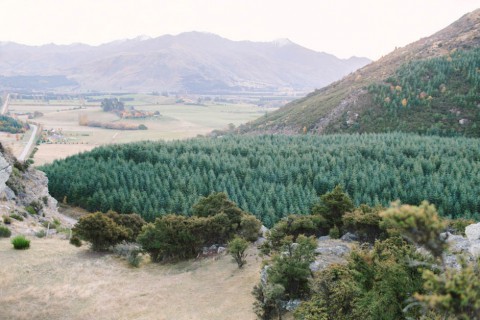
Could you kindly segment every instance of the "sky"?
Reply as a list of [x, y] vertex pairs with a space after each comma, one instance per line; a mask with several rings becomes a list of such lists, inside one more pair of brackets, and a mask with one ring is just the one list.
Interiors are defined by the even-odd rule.
[[232, 40], [271, 41], [283, 37], [310, 49], [331, 53], [339, 57], [362, 56], [377, 59], [396, 48], [432, 34], [453, 22], [463, 15], [480, 7], [480, 0], [287, 0], [63, 0], [0, 0], [0, 41], [11, 41], [28, 45], [85, 43], [96, 45], [120, 39], [133, 38], [142, 35], [156, 37], [166, 34], [177, 34], [190, 31], [210, 32]]

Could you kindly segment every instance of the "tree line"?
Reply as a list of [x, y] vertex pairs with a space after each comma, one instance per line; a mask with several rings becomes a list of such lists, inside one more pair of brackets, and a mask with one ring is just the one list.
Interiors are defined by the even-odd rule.
[[388, 206], [390, 202], [398, 199], [405, 203], [418, 204], [425, 199], [436, 205], [440, 214], [452, 217], [478, 217], [480, 210], [480, 143], [476, 139], [431, 137], [408, 134], [382, 134], [311, 136], [263, 136], [227, 137], [212, 139], [199, 138], [184, 141], [164, 142], [143, 142], [130, 144], [105, 146], [55, 162], [42, 168], [49, 178], [49, 191], [56, 199], [94, 211], [128, 213], [138, 213], [148, 221], [153, 221], [157, 216], [169, 213], [192, 214], [192, 206], [200, 197], [216, 192], [224, 192], [243, 210], [252, 213], [269, 227], [281, 218], [293, 213], [302, 214], [309, 212], [318, 197], [340, 184], [351, 197], [355, 206], [362, 204]]

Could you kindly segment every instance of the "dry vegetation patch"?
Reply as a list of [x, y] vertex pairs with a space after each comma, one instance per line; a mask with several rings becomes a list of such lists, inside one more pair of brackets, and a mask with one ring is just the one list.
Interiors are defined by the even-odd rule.
[[144, 261], [139, 269], [129, 267], [127, 262], [113, 255], [91, 253], [86, 247], [76, 248], [68, 244], [68, 241], [56, 239], [32, 239], [31, 248], [26, 251], [15, 251], [9, 241], [0, 240], [0, 303], [1, 317], [7, 319], [256, 319], [252, 309], [253, 297], [250, 293], [254, 284], [259, 281], [260, 258], [256, 257], [256, 249], [250, 249], [247, 264], [240, 271], [229, 255], [221, 256], [216, 260], [210, 258], [197, 261], [190, 261], [172, 265], [159, 265]]

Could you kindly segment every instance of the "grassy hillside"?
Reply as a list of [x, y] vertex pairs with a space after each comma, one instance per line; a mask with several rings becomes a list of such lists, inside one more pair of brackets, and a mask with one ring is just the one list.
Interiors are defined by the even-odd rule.
[[48, 176], [50, 193], [59, 200], [83, 207], [92, 211], [99, 210], [105, 212], [111, 209], [123, 213], [137, 212], [150, 221], [159, 214], [172, 213], [189, 214], [192, 206], [199, 198], [215, 191], [223, 191], [243, 209], [253, 213], [268, 226], [290, 213], [308, 213], [313, 203], [318, 200], [318, 196], [332, 190], [337, 183], [343, 185], [357, 205], [363, 203], [388, 205], [390, 201], [399, 199], [406, 203], [417, 204], [426, 199], [437, 205], [441, 214], [453, 216], [474, 215], [480, 213], [480, 141], [476, 139], [428, 137], [404, 134], [367, 135], [293, 136], [278, 136], [230, 137], [169, 142], [149, 142], [106, 146], [43, 167]]
[[[480, 47], [480, 9], [464, 16], [453, 24], [433, 35], [399, 49], [325, 88], [316, 91], [304, 98], [290, 103], [277, 111], [249, 123], [238, 130], [240, 132], [273, 133], [298, 133], [307, 132], [320, 133], [343, 132], [385, 132], [399, 130], [407, 132], [435, 133], [449, 135], [480, 136], [480, 130], [474, 125], [479, 116], [478, 75], [480, 68], [479, 50], [475, 48]], [[390, 85], [401, 84], [403, 90], [398, 101], [394, 99], [387, 107], [385, 104], [386, 90], [390, 90]], [[426, 109], [413, 100], [420, 99], [422, 92], [433, 98]], [[401, 103], [404, 97], [407, 101], [405, 108]], [[393, 108], [394, 103], [404, 108]]]

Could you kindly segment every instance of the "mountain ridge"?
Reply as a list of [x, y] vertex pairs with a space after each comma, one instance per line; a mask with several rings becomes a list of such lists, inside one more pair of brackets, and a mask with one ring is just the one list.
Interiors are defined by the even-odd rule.
[[277, 91], [285, 89], [296, 91], [308, 91], [328, 84], [370, 62], [367, 58], [354, 57], [347, 59], [340, 59], [328, 53], [312, 51], [290, 41], [281, 46], [276, 42], [232, 41], [214, 34], [199, 32], [186, 32], [175, 36], [167, 35], [155, 38], [138, 37], [133, 39], [119, 40], [95, 46], [91, 46], [83, 44], [30, 46], [13, 43], [3, 43], [0, 55], [0, 75], [13, 76], [40, 75], [44, 76], [63, 75], [77, 82], [77, 90], [184, 91], [195, 92]]

